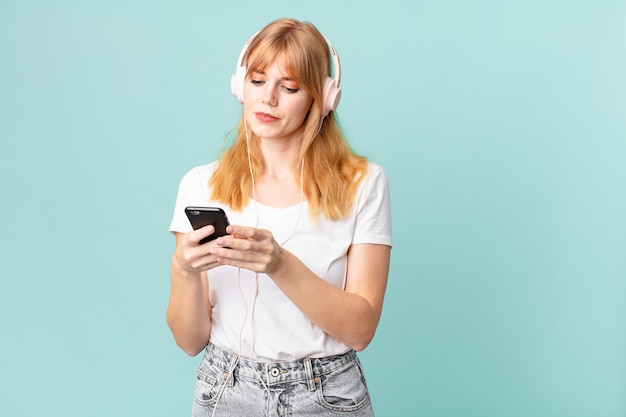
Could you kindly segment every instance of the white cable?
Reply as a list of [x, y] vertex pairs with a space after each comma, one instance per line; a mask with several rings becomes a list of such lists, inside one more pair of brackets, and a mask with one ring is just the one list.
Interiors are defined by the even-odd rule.
[[258, 228], [259, 224], [259, 219], [257, 207], [256, 202], [256, 195], [255, 180], [253, 172], [252, 164], [251, 159], [251, 155], [248, 136], [248, 130], [246, 120], [244, 116], [244, 124], [246, 143], [247, 155], [249, 166], [249, 170], [251, 178], [252, 186], [252, 198], [254, 203], [255, 215], [256, 222], [255, 227]]

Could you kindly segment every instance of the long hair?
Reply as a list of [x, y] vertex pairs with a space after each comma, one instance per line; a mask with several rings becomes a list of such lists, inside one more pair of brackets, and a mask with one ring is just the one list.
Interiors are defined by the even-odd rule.
[[[313, 98], [313, 103], [304, 123], [304, 129], [299, 157], [304, 163], [303, 191], [312, 216], [323, 214], [329, 219], [336, 220], [346, 216], [353, 204], [357, 188], [367, 169], [367, 160], [353, 152], [346, 140], [332, 111], [324, 118], [322, 114], [322, 101], [324, 81], [331, 71], [328, 46], [324, 37], [312, 24], [291, 19], [279, 19], [269, 24], [256, 35], [249, 45], [246, 59], [247, 71], [262, 71], [279, 55], [284, 58], [285, 69], [291, 78]], [[212, 188], [212, 198], [227, 204], [234, 210], [240, 210], [249, 203], [252, 187], [248, 157], [249, 145], [253, 175], [258, 178], [263, 172], [264, 162], [259, 139], [252, 131], [247, 132], [243, 113], [236, 128], [232, 146], [223, 153], [218, 167], [209, 182]], [[300, 171], [294, 173], [296, 182], [300, 182]]]

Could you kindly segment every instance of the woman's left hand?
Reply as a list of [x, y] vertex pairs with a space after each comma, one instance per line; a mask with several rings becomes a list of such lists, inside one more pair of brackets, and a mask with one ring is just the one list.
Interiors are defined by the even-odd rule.
[[212, 249], [211, 253], [217, 257], [217, 263], [224, 265], [228, 265], [248, 269], [256, 272], [270, 274], [278, 269], [283, 258], [283, 251], [279, 244], [275, 240], [271, 232], [267, 230], [250, 227], [229, 225], [226, 231], [229, 235], [221, 237], [216, 240], [216, 247]]

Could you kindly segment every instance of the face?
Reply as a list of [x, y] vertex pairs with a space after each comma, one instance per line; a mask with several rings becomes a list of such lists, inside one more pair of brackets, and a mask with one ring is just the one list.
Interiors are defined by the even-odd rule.
[[255, 134], [264, 139], [290, 141], [299, 141], [304, 128], [304, 121], [312, 103], [312, 97], [287, 75], [280, 56], [269, 65], [261, 71], [251, 71], [244, 84], [244, 114], [249, 126]]

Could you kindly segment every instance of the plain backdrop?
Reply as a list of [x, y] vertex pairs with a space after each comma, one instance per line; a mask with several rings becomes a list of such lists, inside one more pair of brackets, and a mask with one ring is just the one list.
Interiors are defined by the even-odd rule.
[[169, 289], [169, 263], [175, 240], [168, 232], [178, 182], [188, 168], [214, 160], [242, 110], [228, 88], [239, 52], [250, 35], [275, 18], [288, 16], [313, 22], [335, 45], [341, 58], [343, 99], [336, 113], [353, 148], [387, 169], [392, 193], [394, 246], [386, 303], [377, 336], [362, 356], [377, 416], [474, 417], [625, 417], [626, 409], [626, 1], [387, 1], [337, 0], [295, 1], [1, 0], [0, 11], [0, 416], [13, 417], [189, 416], [198, 357], [190, 358], [175, 346], [164, 319]]

